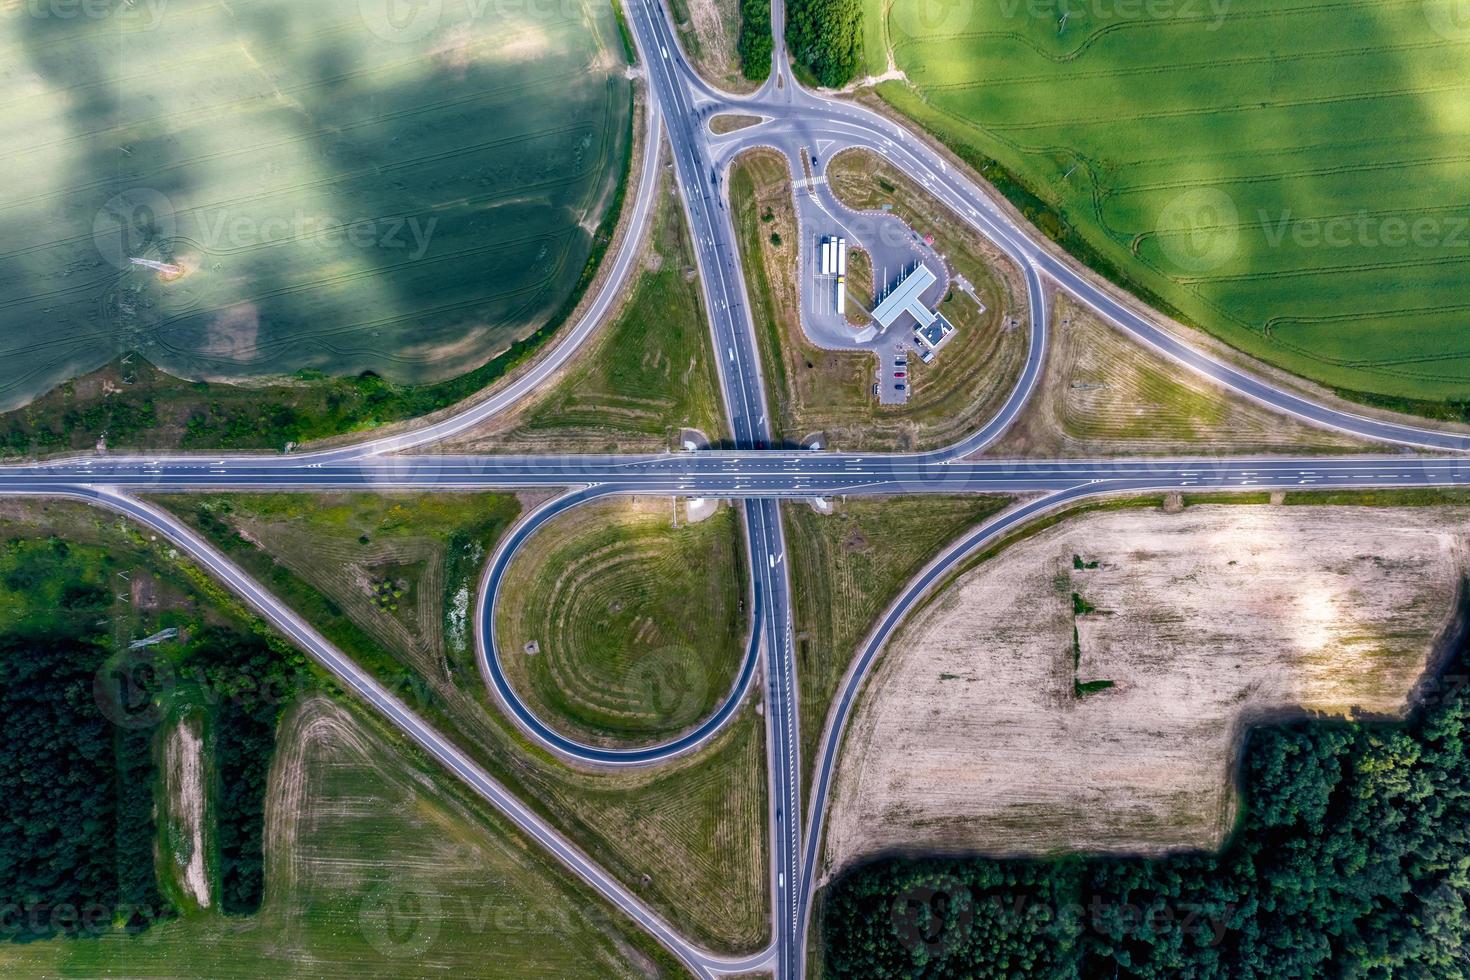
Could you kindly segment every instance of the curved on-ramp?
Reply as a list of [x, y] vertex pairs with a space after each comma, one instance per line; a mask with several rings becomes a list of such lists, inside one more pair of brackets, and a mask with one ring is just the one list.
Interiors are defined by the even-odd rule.
[[543, 504], [517, 524], [499, 545], [482, 575], [477, 601], [474, 632], [477, 657], [482, 672], [499, 701], [523, 731], [543, 747], [564, 758], [593, 765], [627, 767], [661, 763], [700, 748], [719, 733], [737, 713], [756, 676], [762, 633], [763, 597], [757, 575], [751, 574], [750, 634], [733, 687], [712, 713], [689, 731], [670, 740], [654, 745], [624, 748], [598, 746], [566, 736], [542, 720], [522, 698], [505, 675], [494, 625], [499, 600], [511, 562], [536, 532], [549, 521], [575, 507], [628, 492], [605, 486], [596, 485], [568, 492]]

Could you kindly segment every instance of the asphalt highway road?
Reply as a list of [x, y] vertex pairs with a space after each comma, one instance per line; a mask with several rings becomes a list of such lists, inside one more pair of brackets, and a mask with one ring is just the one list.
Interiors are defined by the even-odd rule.
[[[711, 92], [697, 83], [677, 42], [664, 8], [653, 0], [633, 0], [626, 7], [629, 25], [648, 75], [650, 89], [669, 130], [678, 181], [695, 244], [725, 408], [736, 448], [761, 450], [771, 445], [772, 435], [755, 329], [746, 304], [747, 292], [723, 175], [713, 166], [704, 114], [695, 101], [708, 101]], [[737, 494], [746, 497], [744, 526], [754, 591], [764, 616], [756, 631], [764, 637], [766, 742], [769, 780], [768, 813], [773, 859], [770, 872], [777, 978], [802, 976], [800, 849], [800, 767], [795, 663], [793, 657], [791, 600], [779, 503], [759, 495]]]
[[937, 462], [920, 457], [793, 451], [740, 452], [730, 451], [627, 457], [593, 455], [550, 457], [410, 456], [380, 457], [288, 468], [239, 459], [218, 463], [101, 459], [85, 464], [54, 464], [0, 467], [0, 490], [104, 486], [135, 492], [226, 489], [427, 490], [594, 486], [602, 493], [653, 493], [695, 497], [756, 498], [805, 498], [840, 494], [1019, 493], [1065, 489], [1084, 484], [1107, 482], [1166, 489], [1290, 487], [1296, 489], [1378, 486], [1460, 486], [1470, 479], [1470, 455], [1139, 458], [1052, 461], [971, 459]]

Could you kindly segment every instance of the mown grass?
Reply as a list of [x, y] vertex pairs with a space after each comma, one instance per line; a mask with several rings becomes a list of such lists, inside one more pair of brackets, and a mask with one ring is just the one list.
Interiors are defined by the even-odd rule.
[[[743, 157], [730, 177], [732, 205], [775, 418], [786, 439], [800, 439], [813, 431], [824, 431], [832, 448], [854, 450], [919, 449], [945, 445], [977, 427], [1005, 399], [1025, 359], [1026, 332], [1005, 320], [1024, 307], [978, 241], [955, 231], [956, 223], [897, 171], [849, 152], [834, 159], [827, 170], [835, 192], [850, 206], [875, 209], [886, 203], [922, 231], [933, 232], [955, 269], [972, 283], [984, 309], [969, 294], [955, 288], [940, 306], [961, 332], [931, 365], [911, 361], [911, 399], [902, 406], [879, 405], [871, 392], [878, 362], [870, 353], [825, 351], [810, 344], [800, 326], [795, 280], [796, 225], [785, 159], [759, 151]], [[769, 240], [774, 229], [783, 244]]]
[[[332, 637], [348, 654], [388, 679], [394, 688], [414, 687], [423, 668], [440, 664], [451, 674], [475, 674], [472, 638], [467, 619], [481, 564], [501, 535], [520, 514], [520, 504], [512, 494], [261, 494], [161, 495], [157, 501], [185, 518], [218, 546], [245, 560], [255, 577], [313, 623], [353, 614], [362, 625]], [[395, 579], [405, 581], [415, 603], [433, 609], [432, 617], [402, 617], [377, 605], [372, 585], [384, 577], [383, 568], [390, 565]], [[270, 540], [276, 546], [273, 557], [256, 550], [250, 542]], [[457, 617], [445, 623], [441, 609], [454, 609]]]
[[848, 296], [847, 318], [849, 323], [856, 325], [866, 324], [870, 318], [868, 314], [874, 306], [875, 291], [871, 258], [866, 251], [852, 250], [849, 256], [845, 286]]
[[711, 349], [710, 335], [684, 213], [671, 178], [662, 180], [649, 248], [627, 304], [610, 327], [549, 390], [531, 404], [495, 442], [506, 447], [622, 451], [666, 449], [677, 446], [680, 428], [698, 428], [713, 440], [723, 439], [726, 430]]
[[786, 504], [784, 511], [793, 582], [797, 584], [794, 606], [800, 700], [801, 747], [805, 790], [833, 697], [861, 642], [879, 616], [907, 582], [947, 544], [1011, 502], [1006, 497], [978, 496], [846, 498], [832, 515], [820, 515], [804, 504]]
[[595, 502], [557, 517], [537, 532], [509, 568], [501, 596], [498, 639], [506, 672], [514, 686], [546, 722], [564, 732], [600, 742], [647, 743], [682, 733], [710, 714], [730, 690], [744, 654], [749, 626], [744, 599], [743, 545], [737, 511], [724, 507], [702, 522], [673, 527], [673, 501], [616, 499]]
[[308, 702], [283, 725], [287, 763], [274, 771], [271, 783], [267, 901], [258, 914], [236, 919], [205, 911], [157, 925], [138, 939], [121, 936], [7, 946], [0, 950], [0, 966], [8, 975], [358, 978], [453, 973], [474, 976], [641, 977], [686, 975], [667, 953], [609, 909], [539, 850], [527, 847], [510, 825], [488, 808], [464, 796], [435, 766], [343, 709], [320, 698]]
[[1074, 7], [1066, 20], [1028, 5], [951, 5], [939, 11], [916, 0], [895, 0], [885, 20], [880, 3], [867, 4], [866, 36], [891, 38], [894, 57], [909, 81], [883, 83], [878, 95], [932, 131], [988, 178], [1050, 236], [1097, 269], [1247, 353], [1313, 380], [1402, 409], [1434, 409], [1432, 402], [1470, 398], [1470, 350], [1463, 341], [1465, 275], [1470, 254], [1460, 194], [1470, 167], [1454, 147], [1469, 133], [1463, 65], [1470, 39], [1447, 0], [1385, 5], [1303, 0], [1286, 5], [1257, 0], [1223, 6], [1171, 4], [1148, 8]]
[[[303, 495], [293, 513], [283, 515], [275, 495], [229, 494], [226, 512], [215, 497], [183, 496], [164, 501], [291, 606], [603, 866], [684, 932], [712, 948], [749, 951], [759, 948], [768, 934], [766, 863], [766, 785], [762, 720], [748, 709], [702, 751], [651, 772], [589, 772], [571, 769], [530, 744], [490, 697], [478, 670], [449, 656], [442, 662], [427, 658], [400, 633], [381, 629], [383, 614], [366, 601], [348, 601], [356, 594], [338, 561], [294, 561], [289, 568], [274, 556], [305, 553], [338, 554], [359, 546], [361, 525], [314, 518], [318, 498]], [[477, 576], [505, 525], [485, 526], [485, 517], [511, 505], [493, 503], [499, 495], [415, 494], [394, 500], [411, 514], [420, 504], [458, 510], [458, 516], [370, 532], [373, 544], [392, 548], [414, 539], [421, 527], [434, 526], [441, 540], [453, 540], [482, 526], [487, 531], [458, 559], [462, 574], [446, 566], [444, 596], [433, 608], [448, 652], [467, 631]], [[344, 495], [345, 513], [374, 513], [373, 494]], [[200, 503], [209, 504], [222, 527], [200, 513]], [[237, 533], [247, 527], [257, 536], [258, 546]], [[450, 580], [468, 584], [450, 592]]]
[[1040, 387], [1015, 422], [986, 452], [998, 458], [1025, 456], [1041, 458], [1224, 453], [1372, 451], [1375, 447], [1271, 411], [1176, 366], [1137, 344], [1063, 295], [1053, 301], [1052, 328]]

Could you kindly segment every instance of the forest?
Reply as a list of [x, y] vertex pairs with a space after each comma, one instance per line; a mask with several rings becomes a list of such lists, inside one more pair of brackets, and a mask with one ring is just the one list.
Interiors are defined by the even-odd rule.
[[859, 0], [792, 0], [787, 6], [786, 41], [796, 64], [806, 69], [821, 86], [841, 87], [856, 77], [862, 62], [862, 6]]
[[1467, 665], [1462, 658], [1427, 696], [1409, 725], [1309, 722], [1258, 729], [1243, 757], [1244, 814], [1231, 843], [1221, 855], [1191, 854], [1164, 859], [962, 860], [889, 860], [857, 869], [835, 883], [826, 898], [822, 920], [829, 976], [842, 978], [947, 977], [1162, 977], [1467, 976], [1470, 970], [1464, 951], [1470, 928], [1465, 901], [1470, 869], [1470, 765], [1465, 746], [1470, 704], [1462, 683]]
[[[116, 926], [139, 929], [168, 913], [153, 873], [153, 789], [156, 773], [149, 732], [112, 725], [94, 699], [94, 680], [109, 652], [92, 637], [72, 631], [16, 632], [0, 635], [0, 714], [6, 735], [0, 747], [0, 940], [19, 941], [98, 934]], [[94, 611], [111, 598], [103, 589], [99, 593], [69, 592], [73, 612], [92, 602]]]
[[737, 45], [742, 73], [745, 78], [754, 81], [763, 81], [769, 76], [774, 45], [772, 32], [770, 3], [766, 0], [740, 0], [741, 23]]
[[231, 627], [200, 628], [183, 647], [156, 647], [118, 655], [111, 634], [113, 593], [96, 583], [68, 578], [75, 558], [64, 541], [10, 543], [0, 584], [8, 591], [58, 594], [54, 608], [31, 615], [0, 635], [0, 712], [6, 735], [0, 751], [0, 940], [26, 941], [94, 935], [120, 928], [136, 932], [177, 913], [160, 889], [154, 849], [158, 838], [159, 744], [176, 711], [204, 707], [217, 779], [210, 796], [219, 845], [220, 906], [227, 915], [257, 912], [263, 895], [263, 830], [266, 783], [281, 713], [313, 681], [305, 658], [281, 641]]

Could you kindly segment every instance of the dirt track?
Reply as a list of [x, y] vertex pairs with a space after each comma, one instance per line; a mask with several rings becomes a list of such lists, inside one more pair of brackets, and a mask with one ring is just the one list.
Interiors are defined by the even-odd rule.
[[[1011, 548], [962, 578], [899, 633], [866, 689], [839, 763], [826, 851], [829, 871], [893, 850], [1027, 854], [1069, 851], [1147, 853], [1218, 846], [1235, 818], [1231, 766], [1245, 721], [1308, 712], [1398, 714], [1451, 620], [1466, 566], [1470, 509], [1198, 505], [1172, 516], [1153, 509], [1104, 512], [1071, 519]], [[1115, 686], [1079, 696], [1075, 684], [1111, 680]]]

